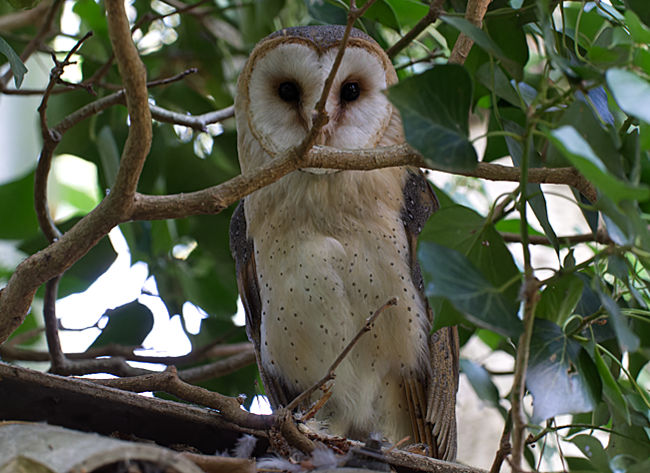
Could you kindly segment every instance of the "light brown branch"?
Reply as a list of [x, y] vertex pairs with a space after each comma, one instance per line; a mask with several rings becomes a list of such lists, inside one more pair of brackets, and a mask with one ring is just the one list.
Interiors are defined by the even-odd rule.
[[123, 2], [106, 2], [109, 32], [121, 74], [124, 80], [126, 98], [131, 124], [121, 160], [115, 184], [107, 198], [59, 239], [46, 248], [21, 263], [7, 285], [0, 293], [0, 342], [4, 341], [22, 322], [29, 308], [36, 290], [42, 283], [62, 273], [78, 260], [129, 213], [134, 201], [134, 196], [138, 178], [151, 143], [151, 117], [148, 104], [145, 70], [132, 41]]
[[322, 378], [291, 401], [285, 408], [290, 411], [295, 409], [308, 399], [313, 393], [335, 377], [335, 372], [337, 368], [358, 342], [363, 335], [371, 330], [372, 326], [378, 317], [388, 308], [397, 304], [397, 298], [392, 298], [374, 312], [366, 321], [362, 327], [346, 346], [332, 364], [323, 378]]
[[[465, 15], [465, 19], [472, 23], [479, 28], [481, 28], [484, 17], [488, 7], [492, 0], [469, 0], [467, 4]], [[449, 63], [464, 64], [473, 44], [473, 40], [468, 37], [464, 34], [460, 33], [453, 48], [449, 58]]]

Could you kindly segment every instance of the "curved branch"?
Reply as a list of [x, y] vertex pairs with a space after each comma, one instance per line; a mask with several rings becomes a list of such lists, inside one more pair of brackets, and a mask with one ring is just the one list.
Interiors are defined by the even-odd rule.
[[[469, 0], [466, 7], [465, 18], [479, 28], [483, 27], [481, 26], [488, 7], [492, 0]], [[460, 33], [453, 48], [448, 61], [451, 63], [463, 64], [465, 61], [470, 51], [474, 41], [463, 33]]]
[[114, 187], [108, 197], [64, 235], [49, 246], [22, 262], [17, 268], [14, 274], [0, 293], [0, 342], [4, 341], [22, 322], [29, 308], [36, 290], [44, 282], [62, 273], [84, 255], [104, 236], [130, 212], [140, 172], [151, 143], [151, 117], [148, 104], [145, 70], [132, 41], [123, 2], [106, 2], [110, 38], [117, 58], [121, 76], [125, 78], [125, 93], [131, 124]]

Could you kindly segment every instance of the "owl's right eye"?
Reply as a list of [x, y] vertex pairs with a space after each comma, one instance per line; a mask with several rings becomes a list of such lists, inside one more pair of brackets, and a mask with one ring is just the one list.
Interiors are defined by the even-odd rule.
[[281, 99], [286, 102], [297, 102], [300, 98], [300, 90], [298, 85], [294, 82], [287, 81], [280, 84], [278, 88], [278, 94]]

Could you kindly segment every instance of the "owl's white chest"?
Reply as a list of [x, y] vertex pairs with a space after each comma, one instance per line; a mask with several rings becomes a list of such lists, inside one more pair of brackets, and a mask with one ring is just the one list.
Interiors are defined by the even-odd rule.
[[[361, 339], [337, 370], [332, 396], [319, 416], [327, 420], [333, 433], [345, 434], [377, 430], [394, 439], [411, 432], [408, 417], [399, 411], [406, 409], [402, 386], [402, 375], [418, 369], [427, 355], [427, 337], [428, 325], [425, 306], [412, 282], [406, 235], [397, 205], [384, 205], [370, 194], [369, 201], [379, 203], [363, 212], [353, 211], [343, 204], [324, 215], [322, 206], [329, 203], [314, 197], [300, 201], [302, 217], [291, 217], [293, 209], [286, 207], [286, 200], [281, 198], [263, 223], [252, 228], [256, 264], [262, 307], [261, 338], [261, 361], [270, 375], [278, 377], [298, 393], [321, 378], [372, 313], [393, 297], [398, 297], [398, 304], [382, 313], [372, 330]], [[304, 214], [318, 217], [316, 219], [304, 218]]]

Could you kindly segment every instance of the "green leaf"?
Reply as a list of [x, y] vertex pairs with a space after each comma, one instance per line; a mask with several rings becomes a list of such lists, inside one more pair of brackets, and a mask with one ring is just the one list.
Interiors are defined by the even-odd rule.
[[550, 321], [562, 327], [565, 322], [573, 313], [581, 297], [583, 288], [583, 281], [578, 277], [572, 274], [567, 274], [547, 286], [542, 292], [540, 300], [536, 308], [536, 316]]
[[101, 333], [90, 347], [98, 347], [110, 344], [119, 344], [129, 346], [140, 346], [153, 327], [153, 314], [147, 307], [136, 300], [114, 309], [109, 309], [105, 314], [108, 318], [108, 322]]
[[32, 237], [38, 234], [39, 228], [34, 207], [33, 189], [34, 183], [34, 174], [33, 172], [15, 181], [0, 185], [0, 202], [4, 203], [0, 208], [0, 238], [5, 239], [24, 239]]
[[387, 2], [392, 8], [400, 24], [404, 27], [412, 27], [426, 15], [428, 11], [428, 6], [417, 0], [387, 0]]
[[14, 77], [14, 81], [16, 88], [20, 88], [22, 84], [25, 73], [27, 73], [28, 70], [20, 58], [6, 41], [0, 36], [0, 53], [7, 57]]
[[[526, 194], [529, 204], [543, 229], [545, 234], [557, 253], [559, 253], [559, 243], [555, 232], [548, 218], [547, 203], [539, 183], [526, 183]], [[505, 140], [512, 159], [517, 166], [521, 167], [523, 160], [523, 147], [521, 143], [511, 137], [507, 136]], [[524, 130], [517, 124], [506, 120], [504, 124], [504, 129], [522, 136], [524, 135]], [[531, 142], [529, 148], [528, 164], [532, 167], [540, 166], [540, 161], [534, 150]]]
[[609, 321], [611, 321], [613, 327], [620, 347], [623, 352], [636, 352], [639, 348], [640, 342], [638, 337], [630, 328], [617, 303], [600, 288], [599, 284], [595, 284], [595, 289], [599, 296], [603, 306], [609, 314]]
[[482, 274], [473, 266], [469, 260], [460, 253], [456, 251], [431, 242], [422, 242], [418, 252], [426, 282], [425, 292], [427, 296], [443, 296], [450, 300], [455, 307], [466, 314], [468, 320], [481, 327], [509, 336], [518, 336], [521, 331], [521, 322], [517, 316], [517, 306], [497, 288], [488, 282]]
[[645, 25], [650, 27], [650, 3], [645, 0], [624, 0], [625, 5], [636, 13], [640, 19]]
[[608, 86], [620, 108], [628, 114], [646, 122], [650, 124], [650, 84], [641, 78], [636, 74], [626, 70], [613, 68], [606, 71], [606, 78]]
[[650, 188], [644, 185], [637, 186], [622, 181], [613, 176], [585, 139], [571, 126], [566, 125], [556, 129], [546, 134], [552, 142], [565, 155], [574, 166], [602, 192], [618, 203], [622, 200], [635, 200], [644, 201], [650, 198]]
[[603, 394], [613, 412], [625, 419], [626, 423], [630, 425], [630, 412], [626, 401], [619, 386], [601, 355], [598, 347], [595, 347], [593, 351], [593, 355], [598, 372], [603, 383]]
[[497, 408], [502, 408], [499, 403], [500, 399], [498, 389], [492, 381], [488, 372], [483, 366], [468, 359], [462, 358], [460, 361], [460, 368], [462, 373], [466, 375], [476, 393], [480, 399]]
[[472, 81], [466, 70], [459, 65], [440, 65], [421, 74], [402, 81], [388, 90], [388, 96], [401, 113], [407, 141], [423, 155], [426, 161], [441, 169], [448, 170], [469, 170], [474, 168], [478, 160], [475, 150], [468, 138], [468, 119], [472, 96]]
[[120, 162], [120, 155], [115, 138], [114, 137], [111, 128], [105, 125], [98, 134], [96, 139], [97, 145], [97, 150], [99, 154], [106, 183], [111, 187], [115, 182]]
[[611, 473], [608, 457], [602, 445], [598, 439], [590, 435], [580, 434], [568, 440], [577, 446], [587, 458], [592, 465], [601, 473]]
[[641, 22], [637, 14], [635, 14], [633, 10], [626, 10], [624, 14], [625, 22], [626, 27], [628, 28], [632, 37], [635, 42], [640, 43], [650, 43], [650, 29], [643, 24]]
[[507, 55], [495, 41], [484, 31], [480, 29], [464, 18], [460, 17], [443, 15], [439, 18], [444, 22], [452, 26], [470, 38], [487, 53], [499, 59], [507, 70], [517, 77], [521, 67]]
[[526, 385], [534, 397], [532, 421], [538, 423], [557, 415], [592, 411], [596, 407], [601, 387], [595, 367], [587, 353], [578, 342], [566, 337], [561, 328], [553, 323], [543, 319], [536, 319], [530, 347], [530, 356], [526, 379]]
[[521, 275], [511, 254], [501, 236], [491, 224], [487, 224], [485, 218], [470, 208], [458, 205], [452, 205], [440, 209], [429, 219], [419, 237], [420, 242], [429, 241], [459, 251], [479, 270], [490, 283], [497, 287], [508, 286], [504, 290], [504, 295], [514, 301], [518, 300], [519, 290], [519, 284], [511, 283]]

